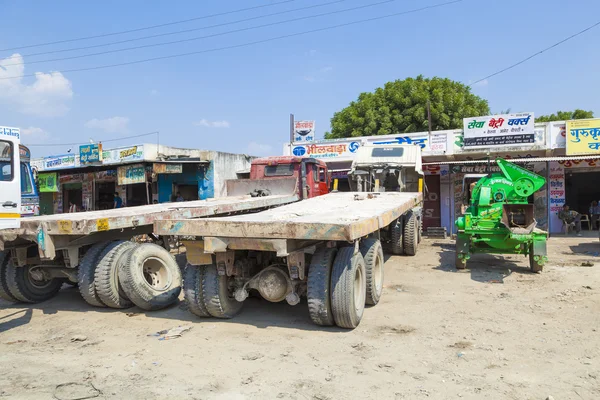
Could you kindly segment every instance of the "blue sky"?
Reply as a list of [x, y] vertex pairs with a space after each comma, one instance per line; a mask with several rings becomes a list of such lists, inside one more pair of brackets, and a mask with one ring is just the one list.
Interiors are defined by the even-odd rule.
[[[82, 72], [64, 71], [229, 46], [403, 11], [443, 2], [445, 0], [399, 0], [368, 8], [190, 42], [70, 60], [31, 64], [36, 61], [200, 36], [374, 3], [382, 0], [349, 0], [323, 7], [210, 29], [83, 51], [33, 56], [28, 54], [91, 45], [218, 24], [332, 1], [298, 0], [259, 9], [128, 34], [83, 41], [0, 52], [0, 77], [41, 72], [35, 77], [0, 81], [0, 125], [21, 127], [23, 144], [48, 144], [32, 148], [33, 157], [64, 153], [69, 146], [49, 146], [55, 144], [106, 140], [159, 130], [161, 144], [262, 155], [280, 154], [289, 131], [289, 113], [294, 113], [297, 119], [316, 119], [317, 137], [329, 129], [330, 118], [362, 92], [370, 91], [392, 80], [422, 75], [448, 77], [468, 84], [517, 61], [596, 22], [600, 13], [600, 3], [596, 0], [565, 1], [553, 0], [470, 0], [417, 13], [245, 47], [121, 67]], [[104, 0], [100, 2], [65, 0], [55, 2], [0, 0], [1, 32], [0, 49], [121, 31], [283, 1], [279, 0], [191, 1]], [[578, 108], [590, 109], [600, 116], [600, 76], [598, 72], [600, 31], [600, 26], [518, 67], [473, 87], [475, 93], [489, 100], [492, 110], [532, 111], [538, 115]], [[153, 137], [104, 144], [108, 147], [156, 141]]]

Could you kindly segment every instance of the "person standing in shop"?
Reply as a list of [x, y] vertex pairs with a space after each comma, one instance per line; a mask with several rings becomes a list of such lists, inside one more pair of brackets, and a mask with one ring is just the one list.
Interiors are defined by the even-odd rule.
[[115, 192], [114, 195], [114, 207], [115, 209], [120, 208], [122, 208], [123, 204], [123, 200], [122, 199], [119, 195], [118, 192]]

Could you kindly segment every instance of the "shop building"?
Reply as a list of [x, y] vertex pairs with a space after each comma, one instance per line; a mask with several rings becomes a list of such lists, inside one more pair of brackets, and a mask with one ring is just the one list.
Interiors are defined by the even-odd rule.
[[40, 214], [64, 213], [74, 206], [79, 210], [101, 210], [114, 208], [114, 194], [118, 193], [126, 206], [134, 206], [175, 201], [178, 193], [187, 201], [226, 196], [225, 180], [238, 178], [237, 172], [249, 169], [252, 158], [246, 155], [190, 149], [183, 149], [153, 144], [142, 144], [111, 149], [102, 149], [100, 145], [91, 145], [81, 146], [78, 154], [70, 154], [46, 157], [32, 162], [37, 172], [40, 195]]
[[[517, 163], [546, 178], [547, 184], [529, 199], [535, 206], [535, 216], [540, 228], [555, 234], [563, 232], [563, 224], [558, 218], [558, 213], [564, 204], [593, 220], [588, 208], [593, 200], [600, 201], [600, 129], [600, 119], [544, 123], [534, 123], [533, 114], [525, 113], [517, 115], [478, 117], [473, 125], [474, 135], [468, 127], [473, 121], [465, 121], [465, 129], [393, 135], [289, 143], [284, 146], [284, 154], [324, 159], [333, 172], [333, 178], [340, 179], [339, 190], [346, 190], [342, 183], [346, 178], [357, 148], [362, 145], [411, 144], [422, 146], [426, 191], [424, 202], [424, 227], [445, 227], [448, 232], [455, 232], [454, 221], [461, 213], [464, 204], [463, 191], [463, 181], [471, 175], [499, 171], [494, 161], [497, 156]], [[571, 127], [573, 122], [584, 125]], [[583, 229], [588, 230], [588, 224], [584, 222]], [[512, 119], [515, 125], [507, 126]]]

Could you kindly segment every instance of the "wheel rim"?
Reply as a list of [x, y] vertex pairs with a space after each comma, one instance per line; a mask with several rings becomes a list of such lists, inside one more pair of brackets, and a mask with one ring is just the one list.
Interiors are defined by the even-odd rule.
[[171, 274], [165, 263], [157, 257], [150, 257], [144, 261], [142, 266], [143, 274], [146, 284], [156, 291], [166, 291], [171, 285], [172, 279]]
[[38, 289], [44, 289], [52, 284], [52, 279], [48, 280], [45, 277], [43, 273], [40, 269], [36, 268], [30, 268], [26, 274], [27, 279], [28, 278], [30, 285]]
[[383, 261], [381, 255], [377, 255], [376, 259], [375, 257], [375, 262], [373, 266], [373, 274], [375, 281], [375, 287], [377, 294], [381, 293], [383, 285], [384, 276], [384, 272]]
[[365, 278], [364, 277], [362, 268], [359, 265], [355, 272], [354, 283], [354, 304], [356, 312], [359, 314], [363, 307], [364, 307], [366, 296]]

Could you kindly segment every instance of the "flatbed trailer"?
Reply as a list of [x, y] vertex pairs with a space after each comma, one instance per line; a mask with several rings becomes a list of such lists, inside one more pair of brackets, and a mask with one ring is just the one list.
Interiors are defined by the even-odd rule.
[[[36, 302], [45, 300], [53, 296], [64, 282], [78, 284], [85, 300], [94, 305], [103, 305], [95, 298], [93, 277], [82, 276], [79, 266], [98, 263], [104, 251], [110, 248], [109, 243], [127, 242], [136, 236], [153, 233], [153, 223], [164, 219], [199, 218], [253, 212], [299, 201], [301, 197], [298, 192], [298, 181], [296, 177], [259, 180], [232, 180], [227, 182], [227, 197], [177, 203], [167, 203], [107, 210], [41, 216], [22, 219], [20, 228], [0, 230], [0, 298], [13, 301]], [[8, 289], [12, 284], [13, 290]]]
[[383, 253], [381, 241], [392, 241], [392, 247], [406, 249], [405, 254], [414, 255], [420, 238], [416, 209], [422, 204], [422, 194], [401, 192], [367, 193], [347, 193], [330, 194], [252, 214], [218, 218], [166, 220], [156, 221], [154, 231], [161, 235], [192, 236], [197, 239], [184, 241], [188, 263], [184, 278], [184, 293], [191, 312], [202, 317], [232, 318], [240, 310], [251, 289], [257, 291], [264, 298], [273, 302], [287, 301], [291, 305], [299, 304], [301, 295], [307, 297], [311, 319], [318, 325], [336, 325], [346, 328], [355, 328], [361, 320], [365, 304], [377, 305], [383, 289]]

